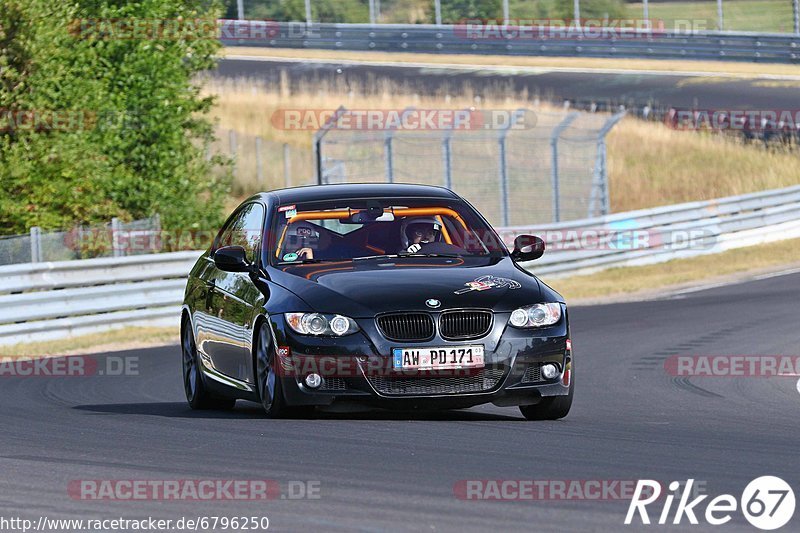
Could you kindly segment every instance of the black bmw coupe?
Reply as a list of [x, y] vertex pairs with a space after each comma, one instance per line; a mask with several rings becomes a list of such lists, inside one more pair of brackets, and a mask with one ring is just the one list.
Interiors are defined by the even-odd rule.
[[518, 406], [528, 420], [557, 419], [569, 414], [574, 390], [574, 368], [567, 309], [562, 297], [517, 263], [540, 258], [545, 245], [538, 237], [519, 235], [511, 253], [486, 220], [466, 201], [445, 188], [392, 184], [346, 184], [293, 188], [254, 195], [236, 209], [192, 269], [186, 286], [181, 325], [184, 390], [192, 409], [231, 409], [237, 399], [260, 402], [269, 417], [298, 416], [320, 407], [349, 408], [356, 403], [399, 409], [454, 409], [492, 402], [498, 406]]

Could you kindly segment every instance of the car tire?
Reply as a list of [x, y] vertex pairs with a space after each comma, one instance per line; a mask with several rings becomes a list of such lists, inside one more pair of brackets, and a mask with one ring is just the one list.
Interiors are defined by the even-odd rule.
[[257, 387], [260, 402], [268, 418], [282, 418], [290, 413], [284, 396], [282, 384], [277, 367], [279, 363], [277, 359], [269, 330], [266, 324], [261, 324], [255, 343], [255, 360]]
[[519, 407], [521, 414], [528, 420], [556, 420], [566, 417], [571, 408], [574, 392], [574, 371], [571, 377], [569, 391], [567, 395], [561, 396], [552, 396], [543, 398], [539, 403], [532, 405], [524, 405]]
[[236, 400], [232, 398], [222, 398], [211, 395], [207, 390], [204, 383], [192, 330], [187, 323], [183, 329], [181, 346], [182, 350], [182, 371], [185, 395], [190, 407], [194, 410], [230, 410], [235, 406]]

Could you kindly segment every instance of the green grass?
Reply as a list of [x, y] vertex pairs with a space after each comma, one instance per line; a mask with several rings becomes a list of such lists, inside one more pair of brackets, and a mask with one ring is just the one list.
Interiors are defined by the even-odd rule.
[[[793, 32], [792, 0], [723, 0], [723, 30], [731, 30], [773, 32]], [[704, 29], [712, 30], [717, 29], [717, 2], [713, 0], [702, 0], [698, 1], [666, 2], [649, 2], [649, 19], [664, 20], [667, 29], [674, 29], [676, 21], [696, 20], [706, 25]], [[643, 18], [643, 3], [638, 3], [627, 4], [629, 18]]]

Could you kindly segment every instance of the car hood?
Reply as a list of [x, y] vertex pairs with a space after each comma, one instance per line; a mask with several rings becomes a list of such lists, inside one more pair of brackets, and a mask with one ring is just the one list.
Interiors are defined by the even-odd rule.
[[[271, 279], [296, 294], [316, 311], [326, 313], [340, 313], [356, 318], [367, 318], [379, 313], [390, 311], [434, 310], [438, 311], [455, 308], [490, 308], [497, 312], [510, 311], [520, 306], [542, 301], [542, 288], [534, 276], [517, 268], [510, 258], [473, 258], [457, 259], [435, 258], [411, 259], [351, 261], [287, 266], [271, 269]], [[429, 300], [438, 300], [441, 306], [431, 307], [425, 303]]]

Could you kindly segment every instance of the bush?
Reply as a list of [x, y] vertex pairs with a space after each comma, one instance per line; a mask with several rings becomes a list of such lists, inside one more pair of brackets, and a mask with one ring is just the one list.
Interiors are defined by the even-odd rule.
[[206, 148], [213, 139], [211, 123], [204, 117], [213, 101], [201, 97], [192, 80], [198, 72], [212, 68], [219, 44], [215, 38], [197, 38], [198, 32], [185, 32], [178, 38], [122, 38], [118, 33], [100, 34], [91, 20], [187, 20], [216, 18], [217, 12], [189, 7], [195, 2], [171, 0], [53, 2], [49, 0], [0, 0], [0, 110], [0, 181], [6, 194], [0, 197], [0, 233], [23, 233], [34, 224], [46, 229], [108, 221], [113, 216], [129, 219], [161, 214], [164, 228], [213, 227], [220, 222], [222, 202], [228, 189], [229, 172], [214, 172], [214, 167], [225, 167], [226, 162], [219, 158], [205, 159]]

